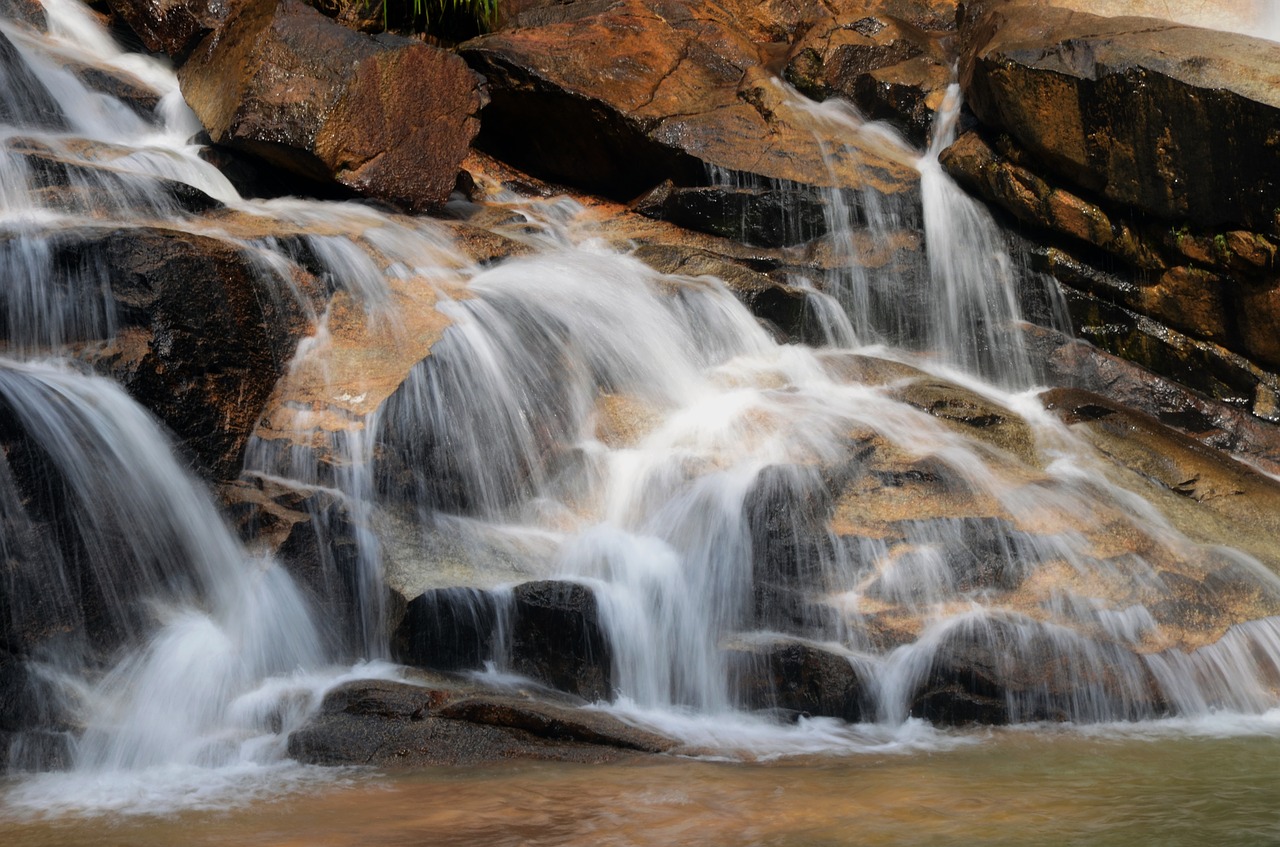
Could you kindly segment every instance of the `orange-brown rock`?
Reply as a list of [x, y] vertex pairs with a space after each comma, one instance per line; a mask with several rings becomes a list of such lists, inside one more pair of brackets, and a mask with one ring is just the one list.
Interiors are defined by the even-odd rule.
[[220, 29], [199, 43], [179, 72], [183, 93], [215, 142], [245, 151], [314, 181], [333, 181], [357, 193], [417, 212], [443, 204], [455, 185], [459, 164], [478, 128], [476, 114], [484, 101], [478, 79], [457, 56], [419, 42], [388, 36], [375, 38], [348, 30], [296, 0], [252, 0]]
[[[777, 86], [763, 66], [763, 49], [720, 8], [678, 0], [626, 0], [611, 5], [579, 4], [545, 10], [541, 25], [496, 33], [465, 44], [462, 55], [489, 79], [492, 101], [485, 110], [480, 145], [541, 177], [583, 187], [626, 200], [668, 178], [678, 185], [705, 184], [707, 169], [812, 185], [839, 185], [895, 193], [915, 187], [913, 170], [838, 128], [818, 126], [800, 105]], [[823, 142], [838, 152], [829, 167], [822, 154]]]
[[1280, 133], [1280, 54], [1269, 41], [1142, 18], [1105, 18], [1052, 7], [1001, 6], [988, 13], [968, 30], [975, 40], [973, 56], [968, 57], [966, 99], [982, 121], [1009, 133], [1049, 168], [1085, 190], [1169, 220], [1187, 219], [1202, 226], [1240, 225], [1263, 232], [1273, 231], [1280, 200], [1280, 159], [1274, 153]]
[[163, 53], [181, 61], [198, 40], [219, 29], [238, 8], [246, 4], [247, 0], [108, 0], [107, 4], [113, 14], [130, 28], [148, 50]]

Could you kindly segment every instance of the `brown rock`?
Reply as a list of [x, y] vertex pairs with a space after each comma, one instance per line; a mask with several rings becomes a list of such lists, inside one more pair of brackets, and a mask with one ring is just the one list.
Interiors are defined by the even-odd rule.
[[315, 181], [332, 180], [354, 191], [416, 212], [442, 204], [454, 187], [458, 166], [479, 126], [475, 116], [483, 102], [477, 79], [457, 57], [421, 43], [387, 36], [376, 39], [346, 29], [296, 0], [255, 0], [238, 11], [220, 32], [201, 41], [179, 73], [183, 92], [215, 142], [246, 151]]
[[1280, 161], [1274, 154], [1280, 127], [1280, 58], [1271, 42], [1148, 19], [1099, 17], [1050, 7], [1005, 7], [991, 11], [970, 32], [995, 32], [988, 41], [978, 38], [965, 75], [967, 101], [983, 122], [1008, 132], [1054, 171], [1087, 190], [1169, 220], [1186, 218], [1205, 227], [1239, 223], [1257, 231], [1272, 232], [1275, 211], [1280, 205]]
[[181, 61], [200, 39], [221, 28], [230, 15], [254, 0], [107, 0], [107, 4], [114, 15], [130, 27], [148, 50], [165, 54]]
[[239, 472], [245, 444], [278, 378], [283, 374], [305, 325], [300, 307], [292, 298], [279, 296], [276, 279], [262, 278], [253, 264], [235, 245], [211, 238], [162, 229], [121, 229], [67, 234], [57, 241], [56, 254], [72, 268], [85, 263], [102, 268], [116, 316], [117, 334], [72, 339], [83, 343], [98, 340], [105, 344], [86, 348], [82, 354], [99, 370], [116, 378], [136, 400], [161, 419], [216, 478], [227, 479]]
[[[492, 102], [485, 110], [480, 145], [539, 176], [627, 199], [669, 178], [679, 185], [703, 185], [707, 168], [811, 185], [839, 185], [895, 193], [914, 188], [915, 173], [858, 140], [818, 126], [776, 87], [762, 67], [760, 51], [748, 35], [712, 7], [675, 0], [626, 0], [609, 6], [578, 10], [572, 4], [540, 26], [495, 33], [464, 45], [463, 55], [490, 80]], [[815, 131], [835, 150], [844, 150], [827, 169]]]

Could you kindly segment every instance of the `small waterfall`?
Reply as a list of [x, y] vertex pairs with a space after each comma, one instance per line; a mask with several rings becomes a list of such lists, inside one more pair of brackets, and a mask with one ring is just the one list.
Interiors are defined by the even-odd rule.
[[[9, 616], [19, 634], [40, 627], [41, 608], [24, 605], [32, 600], [66, 610], [54, 620], [80, 620], [79, 634], [87, 640], [46, 657], [56, 671], [54, 681], [68, 684], [86, 669], [74, 666], [75, 658], [116, 643], [126, 648], [122, 658], [98, 681], [82, 689], [72, 719], [86, 726], [73, 755], [79, 767], [111, 770], [175, 762], [213, 764], [239, 761], [241, 738], [229, 731], [237, 701], [270, 677], [319, 666], [319, 639], [302, 598], [275, 562], [250, 558], [224, 525], [212, 501], [174, 460], [166, 439], [148, 415], [111, 382], [49, 364], [0, 362], [0, 397], [12, 446], [4, 475], [4, 525], [31, 528], [5, 537], [26, 544], [7, 550], [21, 566], [10, 576], [28, 583], [20, 592], [9, 586]], [[244, 734], [271, 735], [267, 714], [237, 725]]]

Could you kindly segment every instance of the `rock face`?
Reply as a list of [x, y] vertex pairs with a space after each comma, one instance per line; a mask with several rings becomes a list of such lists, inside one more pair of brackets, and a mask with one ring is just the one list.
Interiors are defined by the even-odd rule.
[[[489, 79], [492, 101], [486, 109], [479, 144], [500, 157], [541, 176], [626, 200], [668, 178], [683, 186], [705, 184], [707, 169], [797, 183], [865, 188], [892, 194], [914, 188], [913, 172], [852, 140], [847, 149], [830, 127], [816, 126], [801, 106], [773, 83], [762, 67], [760, 47], [722, 9], [676, 0], [627, 0], [616, 4], [580, 3], [543, 10], [538, 25], [496, 33], [464, 44], [463, 57]], [[838, 152], [830, 168], [824, 163], [815, 132]]]
[[819, 19], [792, 45], [783, 76], [807, 95], [821, 101], [836, 96], [853, 103], [868, 117], [893, 123], [918, 145], [927, 142], [934, 112], [941, 103], [951, 79], [950, 59], [940, 37], [954, 26], [954, 10], [940, 4], [880, 2], [847, 4], [837, 14]]
[[456, 56], [418, 42], [389, 36], [373, 37], [350, 31], [296, 0], [256, 0], [241, 7], [219, 31], [203, 39], [179, 72], [183, 93], [214, 141], [254, 155], [317, 182], [335, 181], [360, 195], [382, 200], [413, 212], [442, 205], [455, 185], [458, 166], [479, 126], [475, 116], [484, 102], [478, 80]]
[[1275, 371], [1280, 368], [1275, 329], [1279, 296], [1275, 279], [1280, 173], [1271, 150], [1280, 124], [1280, 57], [1270, 42], [1143, 18], [1106, 18], [1040, 5], [974, 3], [962, 17], [961, 42], [971, 45], [962, 70], [967, 100], [984, 125], [962, 136], [942, 157], [944, 166], [967, 188], [1035, 230], [1038, 243], [1027, 250], [1036, 267], [1061, 281], [1076, 332], [1095, 343], [1219, 400], [1250, 406], [1260, 417], [1275, 417]]
[[730, 650], [731, 671], [745, 705], [757, 709], [777, 709], [806, 716], [826, 716], [856, 722], [864, 719], [863, 707], [865, 682], [856, 670], [852, 658], [800, 640], [778, 639], [744, 644]]
[[[47, 242], [48, 263], [60, 285], [68, 319], [61, 338], [37, 341], [81, 345], [80, 356], [119, 381], [134, 398], [164, 422], [186, 444], [202, 467], [218, 479], [229, 479], [239, 472], [246, 441], [305, 327], [301, 306], [281, 289], [281, 282], [261, 273], [235, 243], [162, 228], [70, 229]], [[8, 341], [29, 343], [17, 314], [8, 315]], [[6, 244], [6, 250], [21, 250], [23, 244]]]
[[123, 0], [109, 0], [108, 5], [112, 13], [130, 27], [148, 50], [181, 59], [192, 49], [198, 40], [219, 29], [233, 11], [245, 5], [246, 0]]
[[1027, 149], [1075, 184], [1117, 203], [1133, 206], [1165, 219], [1189, 218], [1208, 225], [1237, 224], [1261, 231], [1273, 228], [1280, 199], [1280, 165], [1273, 154], [1280, 123], [1280, 58], [1271, 42], [1144, 19], [1108, 19], [1054, 8], [1016, 7], [994, 10], [976, 26], [994, 28], [994, 35], [972, 56], [966, 91], [971, 107], [986, 124], [1009, 131]]

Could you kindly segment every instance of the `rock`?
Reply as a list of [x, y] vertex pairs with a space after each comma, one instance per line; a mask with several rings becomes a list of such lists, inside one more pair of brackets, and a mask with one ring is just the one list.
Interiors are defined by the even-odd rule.
[[0, 123], [32, 129], [59, 132], [68, 131], [70, 127], [58, 104], [22, 59], [14, 45], [4, 34], [0, 33], [0, 77], [6, 89], [6, 96], [0, 98]]
[[1076, 336], [1162, 376], [1174, 380], [1214, 400], [1249, 409], [1260, 418], [1280, 421], [1280, 406], [1276, 405], [1280, 381], [1274, 373], [1219, 345], [1187, 335], [1113, 302], [1126, 297], [1135, 283], [1099, 269], [1057, 248], [1038, 248], [1031, 252], [1033, 267], [1057, 277], [1063, 284], [1061, 291]]
[[808, 242], [828, 232], [825, 204], [810, 192], [796, 189], [738, 188], [720, 186], [678, 187], [668, 181], [639, 199], [634, 207], [639, 213], [684, 227], [753, 245], [772, 247], [794, 246]]
[[793, 46], [782, 76], [803, 92], [817, 101], [839, 96], [857, 105], [868, 117], [893, 123], [916, 145], [927, 143], [934, 110], [940, 105], [951, 80], [950, 60], [936, 30], [947, 26], [937, 18], [916, 18], [935, 31], [930, 33], [899, 15], [904, 9], [880, 9], [876, 6], [893, 7], [893, 3], [860, 3], [836, 15], [817, 21]]
[[116, 68], [107, 68], [64, 60], [63, 67], [70, 71], [90, 90], [97, 91], [118, 99], [144, 119], [152, 119], [156, 117], [155, 110], [161, 100], [159, 94], [141, 80], [127, 72]]
[[112, 161], [126, 155], [128, 151], [100, 143], [64, 141], [60, 151], [36, 139], [16, 138], [10, 142], [8, 152], [25, 167], [27, 184], [45, 206], [74, 214], [105, 216], [117, 213], [122, 205], [130, 206], [134, 213], [149, 214], [160, 217], [185, 213], [197, 214], [221, 208], [222, 204], [202, 191], [185, 183], [158, 177], [143, 177], [122, 174], [112, 168]]
[[823, 716], [858, 722], [873, 716], [865, 713], [867, 697], [865, 671], [855, 666], [855, 658], [803, 640], [779, 638], [747, 642], [729, 649], [731, 673], [744, 706], [755, 709], [779, 709], [808, 716]]
[[515, 588], [512, 607], [509, 654], [511, 670], [590, 701], [606, 701], [612, 699], [612, 649], [601, 626], [599, 602], [590, 588], [578, 583], [548, 581], [527, 582]]
[[408, 603], [405, 614], [393, 636], [394, 652], [399, 661], [413, 666], [443, 671], [480, 670], [486, 661], [493, 658], [495, 636], [499, 631], [499, 616], [505, 613], [494, 593], [475, 588], [443, 588], [426, 591]]
[[201, 40], [179, 72], [184, 95], [216, 143], [236, 148], [315, 181], [333, 181], [363, 195], [415, 212], [441, 206], [454, 188], [459, 166], [479, 126], [475, 116], [484, 102], [478, 80], [456, 56], [416, 41], [388, 36], [373, 38], [346, 29], [296, 0], [252, 0], [231, 17], [222, 30]]
[[1210, 400], [1172, 380], [1164, 378], [1089, 344], [1045, 328], [1029, 326], [1023, 332], [1029, 346], [1043, 364], [1051, 384], [1088, 390], [1130, 409], [1144, 412], [1170, 427], [1210, 447], [1244, 458], [1270, 473], [1280, 473], [1280, 428], [1261, 421], [1246, 409]]
[[[464, 44], [463, 57], [489, 79], [492, 101], [485, 111], [479, 146], [541, 177], [581, 187], [619, 199], [629, 199], [669, 178], [678, 186], [704, 185], [708, 167], [729, 175], [746, 174], [805, 185], [838, 186], [895, 194], [916, 190], [916, 175], [907, 165], [892, 161], [860, 140], [818, 124], [769, 80], [756, 45], [723, 10], [679, 0], [629, 0], [609, 5], [576, 4], [549, 10], [544, 24], [504, 31]], [[821, 152], [823, 140], [836, 152], [828, 166]]]
[[[1036, 174], [1030, 156], [1005, 135], [992, 142], [972, 131], [943, 152], [942, 163], [961, 183], [1022, 221], [1037, 227], [1060, 254], [1079, 253], [1082, 245], [1111, 254], [1130, 267], [1123, 275], [1077, 271], [1072, 265], [1085, 265], [1078, 259], [1053, 258], [1043, 262], [1045, 268], [1061, 281], [1197, 339], [1221, 345], [1268, 368], [1280, 367], [1280, 346], [1272, 329], [1280, 318], [1280, 297], [1272, 271], [1276, 245], [1264, 235], [1241, 230], [1209, 231], [1173, 227], [1143, 218], [1125, 209], [1098, 205]], [[1032, 248], [1040, 260], [1046, 248]]]
[[[103, 345], [84, 349], [83, 355], [100, 371], [117, 379], [136, 400], [157, 416], [216, 479], [229, 479], [239, 472], [245, 445], [305, 326], [299, 304], [278, 289], [278, 280], [265, 278], [236, 245], [211, 238], [157, 228], [73, 231], [54, 238], [52, 267], [91, 269], [86, 276], [70, 275], [69, 283], [102, 286], [76, 296], [101, 296], [101, 289], [109, 291], [118, 330], [110, 337], [96, 328]], [[75, 341], [96, 340], [92, 333]]]
[[616, 761], [621, 757], [671, 750], [676, 744], [668, 739], [628, 726], [602, 712], [589, 712], [516, 694], [491, 691], [428, 677], [426, 687], [395, 682], [369, 681], [350, 683], [328, 693], [318, 715], [289, 737], [289, 755], [305, 763], [334, 765], [371, 764], [383, 767], [416, 767], [445, 764], [475, 764], [520, 759], [590, 762]]
[[21, 22], [35, 29], [43, 31], [47, 28], [47, 18], [43, 5], [37, 0], [0, 0], [0, 18]]
[[1151, 418], [1087, 392], [1070, 389], [1055, 389], [1042, 396], [1042, 400], [1113, 462], [1133, 473], [1120, 483], [1152, 491], [1149, 498], [1179, 530], [1200, 543], [1237, 548], [1253, 556], [1273, 571], [1280, 572], [1280, 482], [1168, 428]]
[[938, 634], [938, 643], [929, 645], [928, 666], [910, 697], [910, 714], [943, 725], [1016, 723], [1041, 720], [1129, 720], [1159, 716], [1166, 708], [1141, 660], [1121, 647], [1054, 632], [1051, 627], [1020, 618], [987, 617], [963, 620]]
[[1034, 436], [1026, 422], [1014, 413], [995, 402], [956, 385], [935, 380], [920, 379], [894, 390], [892, 396], [941, 420], [958, 431], [991, 444], [1032, 465], [1037, 463]]
[[[360, 528], [352, 516], [349, 503], [330, 489], [309, 487], [255, 474], [246, 474], [221, 489], [225, 511], [244, 542], [266, 551], [283, 567], [308, 596], [323, 632], [332, 638], [334, 650], [349, 656], [368, 655], [370, 638], [380, 644], [386, 622], [378, 619], [385, 604], [380, 584], [373, 585], [362, 561]], [[369, 596], [374, 588], [380, 590], [378, 596]], [[378, 632], [365, 632], [366, 628], [376, 628]]]
[[162, 53], [181, 61], [201, 38], [219, 30], [230, 17], [253, 0], [140, 0], [106, 0], [111, 12], [133, 31], [148, 51]]
[[558, 741], [598, 745], [645, 753], [668, 752], [676, 746], [675, 742], [657, 734], [629, 726], [600, 711], [591, 711], [519, 697], [498, 697], [489, 695], [473, 697], [452, 701], [441, 707], [437, 713], [442, 718], [523, 731], [540, 738]]
[[1270, 41], [1140, 18], [1105, 18], [1049, 7], [1002, 6], [972, 25], [972, 33], [994, 33], [987, 40], [978, 35], [962, 74], [967, 101], [982, 122], [1007, 132], [1046, 166], [1082, 189], [1166, 220], [1188, 219], [1201, 226], [1238, 225], [1260, 232], [1274, 232], [1280, 200], [1280, 163], [1272, 153], [1280, 127], [1280, 58]]

